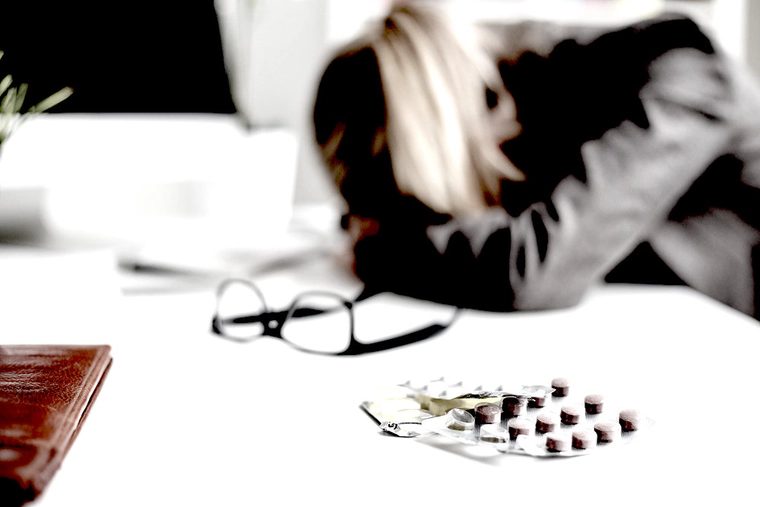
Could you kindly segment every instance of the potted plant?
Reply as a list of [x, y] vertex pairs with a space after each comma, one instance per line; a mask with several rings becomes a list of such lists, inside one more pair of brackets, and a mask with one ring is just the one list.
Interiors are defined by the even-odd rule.
[[[39, 103], [23, 111], [28, 85], [24, 82], [15, 87], [12, 75], [6, 75], [0, 82], [0, 151], [4, 142], [24, 123], [33, 117], [53, 107], [68, 98], [73, 92], [72, 88], [66, 87], [39, 102]], [[0, 60], [5, 53], [0, 50]]]

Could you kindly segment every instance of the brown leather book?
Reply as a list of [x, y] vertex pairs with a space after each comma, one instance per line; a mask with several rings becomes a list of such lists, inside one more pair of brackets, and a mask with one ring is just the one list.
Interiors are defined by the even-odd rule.
[[93, 403], [111, 363], [110, 346], [36, 346], [0, 346], [0, 504], [4, 506], [19, 506], [38, 497], [62, 463]]

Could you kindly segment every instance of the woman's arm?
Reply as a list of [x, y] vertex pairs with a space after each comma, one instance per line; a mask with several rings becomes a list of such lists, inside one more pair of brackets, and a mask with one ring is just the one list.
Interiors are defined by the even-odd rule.
[[565, 305], [577, 301], [589, 285], [599, 279], [663, 222], [677, 201], [712, 162], [727, 150], [734, 134], [730, 126], [733, 103], [730, 86], [723, 71], [722, 58], [692, 49], [679, 49], [668, 53], [654, 62], [651, 69], [652, 80], [642, 89], [641, 98], [648, 122], [647, 128], [627, 121], [605, 133], [600, 139], [586, 143], [581, 150], [588, 180], [585, 185], [573, 178], [564, 179], [551, 196], [560, 220], [549, 225], [550, 247], [544, 262], [533, 255], [524, 276], [512, 277], [516, 308], [534, 308]]
[[732, 135], [730, 126], [733, 104], [730, 82], [724, 72], [722, 57], [691, 49], [677, 49], [657, 59], [650, 68], [651, 80], [639, 94], [647, 120], [645, 126], [626, 121], [581, 148], [586, 172], [585, 183], [572, 176], [563, 179], [545, 202], [536, 203], [515, 218], [496, 208], [485, 216], [469, 219], [459, 219], [423, 230], [405, 228], [403, 223], [381, 224], [377, 234], [356, 244], [356, 272], [369, 283], [400, 292], [459, 305], [491, 309], [533, 309], [563, 307], [576, 303], [589, 286], [600, 279], [665, 219], [678, 199], [715, 158], [726, 151]]

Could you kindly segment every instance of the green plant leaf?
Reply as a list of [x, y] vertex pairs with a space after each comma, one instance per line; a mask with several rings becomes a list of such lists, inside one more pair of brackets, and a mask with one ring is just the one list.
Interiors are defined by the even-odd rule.
[[11, 75], [7, 75], [1, 82], [0, 80], [0, 96], [2, 96], [8, 89], [12, 83], [12, 79], [13, 80]]
[[43, 100], [36, 105], [31, 107], [28, 112], [31, 113], [39, 113], [47, 110], [65, 100], [72, 95], [73, 91], [70, 87], [66, 87], [62, 89]]
[[27, 83], [22, 83], [18, 88], [15, 103], [15, 112], [21, 112], [25, 98], [27, 93], [28, 87]]
[[15, 105], [16, 94], [17, 92], [16, 88], [10, 88], [5, 95], [0, 103], [0, 110], [3, 115], [9, 115], [15, 113], [13, 109]]

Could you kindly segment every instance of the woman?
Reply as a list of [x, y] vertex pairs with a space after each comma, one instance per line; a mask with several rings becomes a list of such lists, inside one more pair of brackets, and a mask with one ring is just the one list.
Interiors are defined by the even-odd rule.
[[661, 19], [606, 33], [584, 44], [566, 39], [545, 55], [508, 46], [505, 36], [458, 26], [435, 8], [409, 6], [392, 11], [384, 25], [337, 56], [324, 71], [314, 110], [316, 140], [349, 208], [345, 225], [354, 237], [354, 269], [368, 286], [467, 307], [495, 310], [558, 308], [576, 304], [589, 286], [601, 280], [649, 283], [684, 283], [757, 318], [755, 262], [759, 261], [760, 95], [748, 73], [727, 60], [690, 19]]

